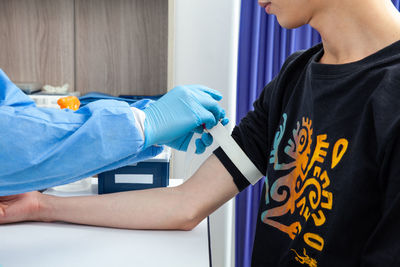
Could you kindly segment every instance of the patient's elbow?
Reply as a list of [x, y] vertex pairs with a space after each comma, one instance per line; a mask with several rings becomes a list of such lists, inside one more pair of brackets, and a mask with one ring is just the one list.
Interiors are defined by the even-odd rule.
[[182, 220], [179, 229], [185, 231], [190, 231], [196, 227], [206, 216], [202, 216], [197, 210], [192, 208], [193, 209], [189, 209], [183, 213]]
[[189, 193], [181, 186], [174, 188], [180, 193], [178, 202], [179, 204], [175, 207], [179, 210], [177, 214], [180, 214], [176, 217], [179, 218], [178, 226], [178, 230], [189, 231], [193, 229], [205, 219], [208, 215], [207, 210], [204, 206], [204, 201], [197, 201], [196, 198], [193, 198], [193, 194]]
[[186, 221], [181, 225], [180, 230], [186, 231], [190, 231], [194, 229], [200, 222], [201, 221], [193, 220], [188, 220]]

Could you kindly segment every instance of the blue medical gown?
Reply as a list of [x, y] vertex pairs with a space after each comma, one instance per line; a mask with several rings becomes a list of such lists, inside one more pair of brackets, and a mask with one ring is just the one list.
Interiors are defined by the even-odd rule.
[[[135, 126], [135, 119], [129, 105], [124, 102], [112, 100], [101, 100], [90, 103], [75, 112], [67, 109], [38, 108], [33, 101], [11, 82], [4, 72], [0, 69], [0, 195], [9, 195], [42, 189], [75, 181], [98, 173], [130, 164], [156, 155], [162, 151], [161, 147], [152, 146], [142, 151], [144, 141], [139, 131]], [[141, 101], [133, 105], [141, 109], [145, 106], [146, 101]]]

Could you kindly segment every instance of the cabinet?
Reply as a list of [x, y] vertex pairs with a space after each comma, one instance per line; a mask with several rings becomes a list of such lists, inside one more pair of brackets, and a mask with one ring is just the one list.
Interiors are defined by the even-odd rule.
[[68, 83], [73, 86], [75, 77], [74, 72], [74, 2], [71, 0], [0, 0], [0, 68], [4, 70], [13, 81], [37, 81], [50, 84], [59, 84]]
[[165, 93], [167, 89], [168, 49], [168, 1], [162, 0], [1, 0], [0, 5], [0, 66], [10, 77], [14, 81], [18, 82], [37, 81], [45, 84], [60, 85], [64, 83], [69, 83], [72, 89], [85, 93], [91, 91], [103, 92], [115, 95], [124, 94], [151, 95]]

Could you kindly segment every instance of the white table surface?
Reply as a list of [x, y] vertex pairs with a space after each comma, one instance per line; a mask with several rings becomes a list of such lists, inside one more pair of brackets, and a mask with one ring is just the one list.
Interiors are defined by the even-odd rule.
[[51, 223], [29, 222], [0, 226], [0, 267], [88, 267], [93, 266], [97, 267], [142, 266], [204, 267], [209, 266], [209, 256], [207, 220], [206, 219], [191, 231], [168, 231], [130, 230], [88, 226], [63, 223]]

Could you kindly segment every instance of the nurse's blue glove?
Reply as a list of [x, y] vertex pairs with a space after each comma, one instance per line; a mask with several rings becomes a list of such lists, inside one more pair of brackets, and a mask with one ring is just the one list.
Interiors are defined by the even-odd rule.
[[143, 110], [146, 116], [144, 123], [144, 129], [145, 141], [144, 148], [154, 145], [166, 145], [179, 150], [186, 151], [194, 132], [203, 133], [203, 123], [207, 129], [211, 129], [220, 120], [227, 120], [225, 117], [225, 111], [218, 105], [218, 101], [222, 99], [222, 95], [217, 91], [201, 85], [191, 85], [189, 86], [180, 86], [173, 89], [157, 101], [153, 102]]
[[[196, 149], [195, 152], [196, 154], [200, 154], [204, 152], [206, 148], [212, 144], [213, 140], [213, 138], [211, 134], [206, 132], [204, 132], [201, 137], [195, 140]], [[223, 126], [224, 124], [224, 126], [229, 123], [229, 119], [225, 118], [220, 121]]]

